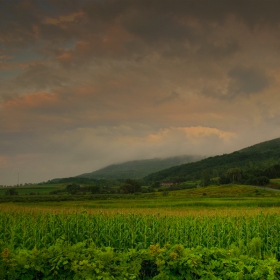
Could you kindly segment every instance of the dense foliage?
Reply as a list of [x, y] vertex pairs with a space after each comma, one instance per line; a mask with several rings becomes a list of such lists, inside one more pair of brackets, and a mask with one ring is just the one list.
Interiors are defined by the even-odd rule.
[[115, 185], [119, 185], [122, 180], [118, 181], [119, 180], [100, 179], [89, 178], [75, 177], [69, 177], [67, 178], [59, 178], [51, 180], [50, 180], [46, 183], [50, 184], [54, 184], [61, 183], [68, 184], [72, 183], [79, 184], [93, 184], [99, 186], [104, 186], [111, 187]]
[[168, 216], [149, 211], [147, 215], [100, 212], [91, 215], [85, 210], [81, 212], [63, 212], [67, 209], [56, 212], [48, 208], [48, 212], [33, 210], [21, 206], [9, 208], [3, 205], [0, 214], [0, 279], [11, 280], [28, 279], [32, 280], [39, 279], [74, 279], [105, 279], [144, 279], [166, 280], [173, 279], [236, 279], [280, 279], [280, 216], [276, 214], [266, 214], [262, 213], [246, 216], [223, 215], [217, 213], [213, 216], [197, 215], [180, 216], [180, 211], [176, 214]]
[[152, 193], [130, 194], [111, 194], [101, 193], [83, 194], [83, 192], [79, 192], [75, 194], [66, 194], [60, 191], [54, 191], [53, 194], [34, 195], [30, 195], [0, 196], [0, 203], [9, 202], [19, 202], [28, 203], [33, 202], [31, 203], [38, 202], [52, 202], [75, 201], [89, 201], [96, 200], [100, 201], [107, 200], [119, 200], [123, 199], [127, 200], [131, 200], [146, 198], [154, 198], [156, 194]]
[[259, 258], [259, 249], [257, 244], [252, 250], [252, 256], [242, 255], [238, 249], [233, 249], [229, 250], [214, 248], [186, 248], [181, 245], [168, 245], [161, 247], [157, 244], [149, 246], [149, 249], [139, 250], [117, 251], [110, 247], [101, 248], [97, 248], [93, 242], [83, 242], [71, 245], [59, 240], [55, 244], [39, 250], [35, 248], [31, 250], [5, 248], [2, 243], [1, 249], [0, 264], [0, 275], [1, 279], [11, 280], [28, 279], [72, 279], [76, 280], [89, 279], [110, 280], [117, 279], [121, 280], [130, 279], [149, 279], [166, 280], [179, 279], [183, 280], [188, 279], [233, 279], [262, 280], [260, 279], [277, 280], [280, 276], [280, 262], [274, 258], [270, 258], [263, 260]]

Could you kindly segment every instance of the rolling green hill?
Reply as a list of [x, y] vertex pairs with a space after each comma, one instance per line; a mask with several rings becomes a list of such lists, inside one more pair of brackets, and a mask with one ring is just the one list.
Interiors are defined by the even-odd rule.
[[280, 163], [280, 138], [279, 138], [257, 144], [232, 153], [211, 157], [195, 162], [179, 165], [181, 166], [176, 166], [157, 172], [151, 174], [145, 177], [144, 180], [147, 184], [157, 181], [176, 181], [181, 182], [190, 180], [199, 179], [202, 177], [203, 172], [207, 172], [211, 174], [211, 177], [217, 177], [226, 172], [230, 168], [242, 168], [242, 170], [256, 170], [267, 169], [275, 165]]
[[98, 170], [91, 173], [87, 173], [77, 176], [81, 178], [98, 179], [124, 179], [129, 178], [134, 179], [138, 179], [148, 175], [149, 174], [155, 172], [174, 166], [182, 164], [199, 160], [203, 158], [202, 156], [189, 156], [181, 156], [165, 158], [157, 158], [153, 159], [141, 160], [130, 161], [118, 164], [113, 164], [106, 167]]

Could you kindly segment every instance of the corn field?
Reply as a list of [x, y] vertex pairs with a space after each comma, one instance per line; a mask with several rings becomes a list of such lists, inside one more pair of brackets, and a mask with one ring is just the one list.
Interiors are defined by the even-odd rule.
[[[14, 248], [31, 249], [35, 248], [39, 249], [53, 245], [60, 239], [70, 245], [86, 240], [92, 240], [97, 247], [109, 246], [117, 250], [125, 250], [130, 248], [139, 249], [144, 249], [153, 244], [180, 244], [189, 248], [200, 246], [208, 248], [215, 247], [229, 249], [233, 246], [238, 247], [246, 253], [247, 248], [258, 246], [263, 256], [276, 256], [279, 260], [280, 254], [280, 216], [276, 214], [261, 214], [249, 216], [211, 216], [197, 217], [189, 215], [185, 216], [144, 215], [136, 214], [121, 214], [109, 215], [102, 213], [97, 214], [77, 213], [46, 213], [42, 212], [34, 213], [12, 212], [14, 213], [0, 212], [0, 244]], [[257, 239], [259, 244], [253, 244]]]

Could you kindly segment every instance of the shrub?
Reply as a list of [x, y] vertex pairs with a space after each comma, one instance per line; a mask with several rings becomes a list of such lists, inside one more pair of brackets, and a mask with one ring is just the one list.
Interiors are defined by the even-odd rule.
[[[280, 263], [276, 259], [272, 258], [263, 260], [245, 255], [241, 255], [237, 249], [228, 250], [216, 248], [205, 248], [201, 247], [193, 248], [186, 248], [181, 245], [168, 245], [161, 247], [158, 244], [152, 245], [147, 249], [143, 250], [136, 250], [116, 251], [111, 247], [98, 248], [90, 241], [78, 243], [71, 246], [59, 239], [55, 245], [39, 250], [35, 248], [32, 250], [16, 249], [11, 251], [7, 248], [3, 249], [0, 258], [0, 275], [1, 279], [11, 280], [20, 279], [70, 279], [76, 280], [89, 279], [153, 279], [157, 280], [182, 279], [249, 279], [253, 280], [268, 279], [273, 280], [279, 279], [280, 275]], [[257, 240], [251, 244], [252, 250], [257, 246]]]

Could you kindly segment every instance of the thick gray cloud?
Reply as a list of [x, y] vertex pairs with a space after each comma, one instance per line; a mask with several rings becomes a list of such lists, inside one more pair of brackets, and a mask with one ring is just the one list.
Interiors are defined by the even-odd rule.
[[264, 1], [260, 0], [226, 0], [222, 1], [194, 0], [183, 1], [163, 0], [140, 0], [130, 1], [124, 0], [114, 1], [107, 0], [103, 1], [90, 1], [86, 7], [85, 11], [94, 19], [109, 21], [115, 20], [119, 16], [132, 11], [135, 10], [145, 15], [146, 13], [155, 15], [162, 14], [170, 16], [185, 17], [187, 16], [197, 18], [204, 22], [215, 21], [213, 22], [223, 23], [228, 16], [233, 15], [242, 20], [251, 26], [265, 23], [276, 24], [279, 20], [278, 14], [280, 7], [279, 1], [273, 0]]
[[259, 69], [250, 68], [244, 67], [235, 67], [228, 72], [228, 75], [231, 80], [229, 84], [229, 92], [231, 96], [242, 95], [249, 95], [262, 92], [262, 91], [268, 87], [270, 83], [269, 79], [265, 73], [265, 72]]
[[155, 104], [158, 105], [175, 100], [179, 98], [180, 98], [180, 94], [176, 92], [172, 92], [171, 94], [163, 98], [156, 101]]
[[154, 43], [155, 41], [159, 44], [163, 41], [176, 40], [177, 42], [180, 41], [193, 40], [193, 30], [189, 27], [184, 25], [178, 21], [166, 15], [161, 15], [150, 13], [145, 13], [145, 17], [139, 12], [135, 14], [132, 12], [131, 14], [127, 15], [122, 19], [122, 23], [126, 30], [139, 37], [144, 39], [145, 41]]
[[64, 176], [72, 176], [99, 168], [111, 163], [143, 158], [168, 156], [192, 153], [205, 155], [227, 152], [279, 136], [279, 100], [280, 72], [279, 1], [239, 0], [210, 1], [140, 0], [69, 0], [66, 5], [64, 0], [27, 0], [1, 1], [0, 19], [0, 183], [13, 183], [19, 169], [27, 175], [22, 180], [34, 182]]

